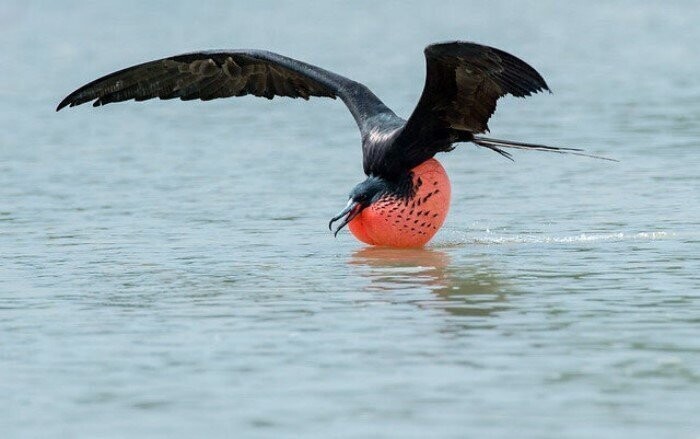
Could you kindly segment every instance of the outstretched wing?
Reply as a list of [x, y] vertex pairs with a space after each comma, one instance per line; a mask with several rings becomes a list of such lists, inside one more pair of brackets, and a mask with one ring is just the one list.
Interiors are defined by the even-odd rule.
[[[488, 131], [487, 122], [495, 110], [497, 100], [507, 94], [519, 97], [524, 97], [537, 92], [549, 89], [545, 81], [537, 71], [522, 60], [499, 49], [468, 42], [449, 42], [430, 45], [425, 50], [427, 72], [425, 85], [420, 99], [414, 111], [408, 120], [398, 140], [401, 144], [414, 146], [435, 144], [435, 140], [446, 138], [455, 130], [474, 134]], [[423, 154], [430, 154], [426, 159], [439, 151], [425, 150]]]
[[363, 135], [372, 127], [373, 117], [384, 113], [394, 115], [366, 86], [334, 73], [306, 63], [271, 52], [255, 50], [234, 50], [230, 51], [207, 51], [184, 54], [136, 65], [107, 75], [81, 87], [66, 97], [57, 107], [57, 111], [67, 106], [76, 106], [93, 100], [93, 107], [115, 102], [130, 100], [142, 101], [154, 98], [190, 100], [199, 99], [204, 101], [234, 96], [254, 95], [271, 99], [275, 96], [282, 96], [307, 99], [312, 96], [341, 98], [350, 110]]

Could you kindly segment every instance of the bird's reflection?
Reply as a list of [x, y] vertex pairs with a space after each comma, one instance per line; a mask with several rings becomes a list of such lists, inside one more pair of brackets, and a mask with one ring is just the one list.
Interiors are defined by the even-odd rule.
[[355, 252], [348, 263], [361, 269], [361, 275], [369, 279], [369, 283], [366, 288], [371, 291], [390, 292], [413, 290], [421, 298], [421, 292], [430, 291], [430, 295], [421, 299], [412, 294], [410, 299], [422, 307], [442, 309], [452, 315], [466, 318], [484, 318], [508, 308], [505, 290], [507, 286], [483, 261], [473, 260], [466, 264], [452, 264], [450, 255], [442, 251], [429, 249], [399, 249], [376, 247], [366, 247]]

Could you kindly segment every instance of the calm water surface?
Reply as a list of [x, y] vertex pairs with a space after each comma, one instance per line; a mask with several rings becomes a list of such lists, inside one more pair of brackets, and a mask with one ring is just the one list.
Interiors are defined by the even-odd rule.
[[[299, 437], [700, 438], [700, 179], [700, 60], [698, 53], [700, 9], [694, 1], [571, 3], [553, 1], [421, 4], [298, 2], [278, 5], [174, 2], [4, 2], [0, 7], [0, 37], [3, 49], [0, 89], [0, 425], [3, 438], [82, 437]], [[618, 163], [535, 153], [517, 153], [515, 164], [467, 144], [441, 159], [453, 181], [453, 205], [446, 226], [425, 250], [402, 251], [365, 247], [346, 233], [333, 240], [326, 221], [344, 205], [348, 191], [362, 179], [358, 133], [342, 103], [330, 100], [300, 101], [241, 99], [205, 103], [155, 102], [53, 111], [62, 96], [99, 75], [142, 61], [199, 48], [262, 47], [314, 62], [364, 82], [400, 114], [408, 116], [421, 91], [424, 71], [422, 47], [429, 42], [455, 38], [470, 39], [502, 47], [530, 61], [546, 77], [555, 94], [502, 101], [491, 125], [493, 136], [577, 147], [620, 159]]]

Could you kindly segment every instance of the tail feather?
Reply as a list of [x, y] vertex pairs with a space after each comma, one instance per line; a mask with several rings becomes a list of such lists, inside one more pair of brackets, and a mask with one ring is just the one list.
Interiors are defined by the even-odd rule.
[[513, 161], [512, 155], [507, 152], [502, 150], [501, 148], [509, 148], [525, 150], [531, 150], [553, 152], [563, 154], [569, 154], [604, 160], [613, 161], [617, 162], [618, 160], [601, 156], [586, 153], [582, 150], [577, 148], [555, 147], [543, 145], [488, 138], [480, 136], [473, 136], [472, 142], [479, 146], [487, 148], [497, 152]]
[[504, 157], [512, 161], [515, 161], [511, 154], [508, 152], [496, 146], [484, 143], [480, 143], [474, 142], [476, 143], [480, 146], [490, 149], [498, 153]]

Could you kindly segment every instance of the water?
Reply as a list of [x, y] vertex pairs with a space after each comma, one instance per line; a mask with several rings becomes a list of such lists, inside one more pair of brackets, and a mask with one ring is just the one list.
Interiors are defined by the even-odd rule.
[[[178, 2], [60, 3], [5, 1], [0, 8], [0, 37], [3, 43], [0, 119], [0, 422], [3, 438], [76, 437], [346, 437], [697, 438], [700, 433], [699, 241], [700, 89], [697, 79], [700, 10], [694, 2], [623, 1], [576, 5], [551, 1], [429, 4], [368, 2], [276, 5]], [[362, 180], [358, 133], [341, 102], [239, 99], [206, 103], [155, 102], [53, 111], [60, 98], [88, 80], [134, 63], [198, 48], [263, 47], [313, 62], [364, 82], [401, 115], [409, 114], [422, 89], [424, 68], [421, 50], [425, 43], [455, 38], [476, 40], [509, 50], [536, 66], [556, 93], [524, 100], [504, 99], [491, 123], [493, 136], [579, 147], [621, 160], [616, 163], [538, 153], [516, 153], [516, 163], [467, 145], [440, 157], [453, 181], [453, 205], [445, 227], [425, 250], [402, 251], [364, 247], [345, 232], [333, 240], [325, 224], [344, 204], [350, 187]]]

